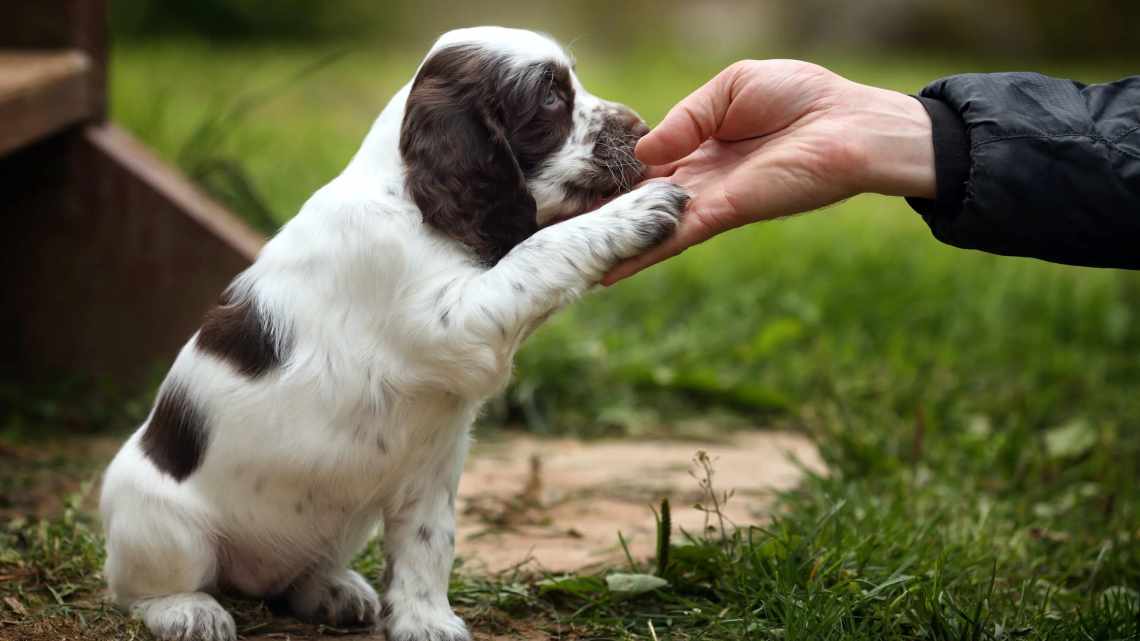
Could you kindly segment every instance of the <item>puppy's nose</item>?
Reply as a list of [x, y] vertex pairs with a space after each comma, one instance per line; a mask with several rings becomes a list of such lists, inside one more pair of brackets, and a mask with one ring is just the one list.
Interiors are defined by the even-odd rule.
[[614, 104], [614, 109], [611, 113], [612, 122], [616, 121], [617, 126], [636, 139], [639, 139], [649, 132], [649, 128], [637, 113], [625, 106]]

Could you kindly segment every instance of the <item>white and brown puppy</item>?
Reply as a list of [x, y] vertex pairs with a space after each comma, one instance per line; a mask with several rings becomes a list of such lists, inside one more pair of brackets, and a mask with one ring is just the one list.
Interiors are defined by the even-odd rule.
[[[160, 639], [234, 640], [234, 620], [211, 595], [222, 591], [283, 600], [300, 618], [338, 624], [377, 624], [382, 621], [390, 641], [452, 641], [470, 637], [446, 598], [455, 533], [454, 501], [473, 422], [483, 401], [506, 385], [519, 343], [549, 315], [593, 286], [610, 267], [657, 244], [673, 231], [688, 199], [679, 187], [656, 181], [613, 199], [588, 215], [574, 217], [636, 183], [643, 169], [632, 157], [632, 145], [647, 128], [631, 110], [590, 95], [577, 80], [566, 52], [549, 38], [527, 31], [485, 27], [448, 32], [431, 49], [413, 80], [392, 98], [343, 174], [318, 191], [234, 282], [176, 358], [147, 420], [122, 448], [106, 472], [100, 504], [107, 538], [106, 577], [117, 602], [133, 610]], [[348, 565], [382, 522], [387, 561], [382, 596]]]

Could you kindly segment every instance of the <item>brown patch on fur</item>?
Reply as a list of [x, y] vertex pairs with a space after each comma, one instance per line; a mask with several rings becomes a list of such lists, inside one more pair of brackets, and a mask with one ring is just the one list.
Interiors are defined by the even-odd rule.
[[228, 362], [244, 376], [255, 378], [283, 362], [281, 351], [254, 300], [248, 296], [236, 298], [228, 288], [220, 297], [219, 306], [207, 313], [197, 339], [198, 348]]
[[634, 149], [638, 140], [650, 130], [636, 113], [624, 107], [616, 107], [607, 110], [600, 129], [592, 133], [594, 144], [589, 170], [564, 185], [568, 199], [575, 201], [582, 207], [592, 207], [598, 200], [628, 191], [643, 178], [645, 167], [634, 155]]
[[[420, 209], [426, 224], [470, 248], [483, 263], [493, 265], [516, 245], [537, 231], [536, 206], [525, 178], [566, 141], [572, 126], [573, 91], [569, 81], [569, 71], [551, 63], [512, 66], [507, 58], [471, 45], [456, 45], [439, 50], [425, 62], [412, 85], [401, 130], [400, 151], [406, 165], [406, 189]], [[549, 91], [561, 96], [555, 105], [544, 104]]]
[[[551, 154], [560, 149], [569, 137], [573, 128], [573, 108], [575, 97], [569, 70], [559, 64], [545, 63], [529, 67], [525, 79], [506, 90], [503, 99], [508, 140], [523, 172], [528, 177], [536, 174]], [[546, 104], [547, 95], [555, 99], [552, 103]]]
[[183, 388], [177, 384], [170, 384], [160, 391], [155, 408], [141, 439], [142, 450], [158, 469], [181, 482], [196, 470], [202, 459], [206, 446], [206, 438], [204, 416], [194, 406]]

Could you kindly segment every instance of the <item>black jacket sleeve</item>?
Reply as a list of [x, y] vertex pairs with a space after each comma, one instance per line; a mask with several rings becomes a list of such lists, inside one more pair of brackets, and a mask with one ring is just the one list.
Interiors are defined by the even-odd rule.
[[908, 199], [912, 207], [921, 214], [937, 239], [954, 246], [1080, 265], [1140, 269], [1140, 75], [1103, 85], [1089, 85], [1030, 73], [964, 74], [939, 80], [924, 88], [919, 97], [933, 120], [938, 195], [936, 200]]

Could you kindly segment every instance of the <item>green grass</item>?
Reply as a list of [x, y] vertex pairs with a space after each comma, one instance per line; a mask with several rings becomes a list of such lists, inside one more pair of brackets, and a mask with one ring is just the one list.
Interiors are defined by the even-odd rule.
[[[1059, 266], [951, 249], [934, 241], [919, 218], [900, 201], [867, 195], [820, 213], [735, 231], [583, 302], [556, 318], [534, 336], [519, 357], [517, 380], [486, 421], [520, 423], [535, 431], [592, 435], [682, 431], [688, 417], [720, 417], [724, 426], [775, 425], [802, 430], [816, 437], [831, 471], [780, 497], [773, 522], [728, 533], [673, 533], [670, 560], [660, 572], [670, 585], [639, 596], [611, 592], [602, 577], [456, 577], [452, 597], [479, 626], [504, 618], [529, 618], [583, 638], [694, 639], [1140, 639], [1140, 393], [1140, 274]], [[196, 157], [230, 160], [279, 222], [346, 163], [377, 111], [414, 68], [415, 57], [357, 50], [280, 90], [214, 138]], [[288, 80], [329, 52], [305, 49], [223, 49], [180, 43], [120, 48], [113, 59], [113, 115], [176, 163], [204, 126], [247, 92]], [[671, 54], [602, 60], [579, 51], [583, 81], [599, 94], [634, 105], [651, 121], [726, 62]], [[76, 555], [85, 590], [98, 585], [98, 539], [74, 517], [9, 524], [0, 543], [0, 575], [13, 563], [52, 568]], [[822, 54], [813, 58], [859, 80], [913, 92], [939, 74], [1004, 67], [995, 61], [854, 58]], [[1040, 69], [1094, 81], [1125, 74], [1127, 64]], [[4, 586], [59, 605], [45, 590], [59, 574], [36, 572], [37, 581]], [[57, 545], [34, 537], [44, 528], [64, 528]], [[633, 571], [658, 571], [650, 560], [635, 559]], [[373, 569], [380, 561], [374, 550], [359, 562]]]

